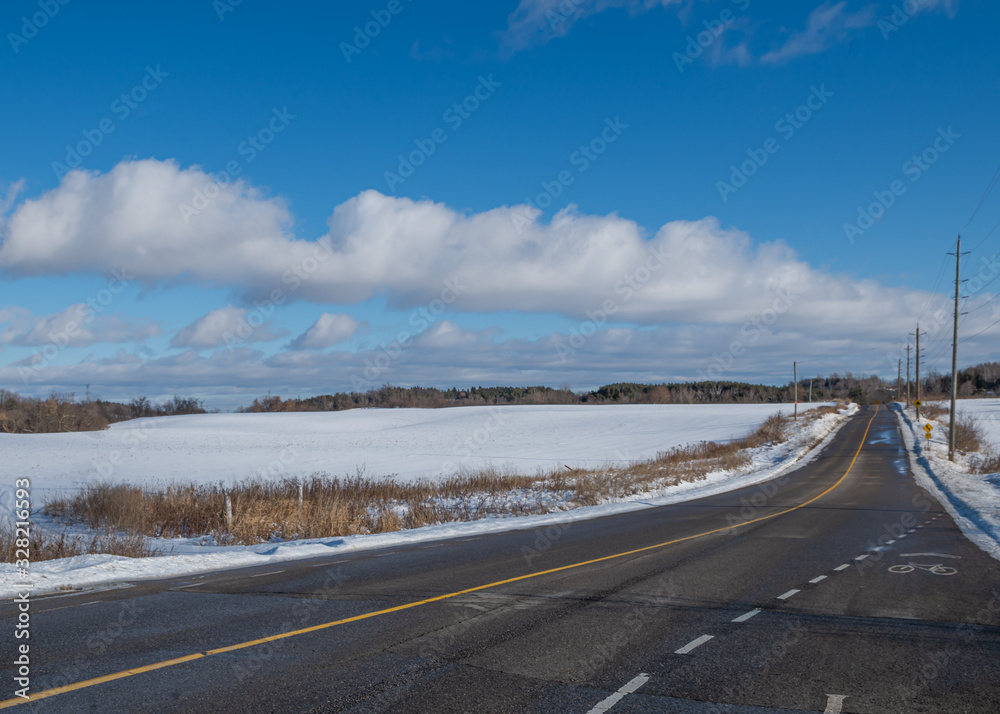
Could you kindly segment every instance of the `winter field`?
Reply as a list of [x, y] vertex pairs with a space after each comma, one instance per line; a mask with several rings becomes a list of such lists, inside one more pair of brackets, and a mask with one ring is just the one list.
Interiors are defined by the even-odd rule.
[[265, 477], [354, 474], [360, 468], [373, 480], [393, 475], [402, 480], [433, 479], [489, 465], [508, 466], [528, 475], [540, 469], [591, 467], [649, 459], [672, 447], [703, 440], [722, 441], [743, 436], [775, 412], [792, 413], [793, 404], [749, 405], [657, 405], [465, 407], [438, 409], [360, 409], [336, 412], [205, 414], [140, 419], [114, 424], [107, 431], [28, 435], [0, 435], [5, 483], [15, 478], [30, 478], [35, 501], [97, 481], [150, 484], [173, 481], [209, 483], [228, 482], [252, 476]]
[[[971, 399], [956, 401], [957, 420], [970, 419], [980, 432], [980, 451], [973, 454], [957, 454], [955, 463], [948, 460], [948, 413], [934, 416], [930, 421], [933, 427], [931, 440], [926, 440], [923, 426], [929, 422], [922, 412], [919, 424], [912, 406], [901, 419], [903, 435], [911, 454], [911, 465], [919, 484], [938, 494], [938, 499], [946, 507], [968, 537], [996, 558], [1000, 559], [1000, 472], [1000, 463], [988, 457], [1000, 453], [1000, 399]], [[930, 405], [947, 411], [949, 402], [936, 402]]]
[[[100, 433], [2, 435], [3, 513], [11, 517], [14, 479], [28, 478], [34, 510], [39, 512], [47, 499], [102, 481], [142, 484], [236, 481], [255, 475], [263, 479], [308, 476], [316, 473], [353, 474], [362, 467], [368, 479], [434, 480], [459, 471], [499, 465], [529, 474], [569, 468], [599, 468], [614, 463], [627, 471], [631, 463], [650, 459], [671, 448], [705, 440], [725, 441], [746, 436], [777, 411], [790, 414], [792, 405], [647, 405], [573, 406], [469, 407], [433, 410], [405, 409], [310, 413], [192, 415], [125, 422]], [[553, 513], [436, 524], [411, 530], [242, 546], [220, 545], [198, 538], [158, 538], [154, 544], [168, 556], [135, 559], [108, 555], [85, 555], [31, 564], [31, 584], [35, 593], [139, 579], [182, 575], [357, 550], [512, 529], [535, 528], [686, 500], [761, 482], [806, 462], [857, 407], [792, 424], [786, 442], [749, 449], [746, 464], [737, 469], [712, 471], [697, 480], [617, 498], [567, 512], [554, 503]], [[25, 586], [12, 564], [0, 564], [0, 596]], [[35, 528], [53, 528], [58, 525], [42, 516], [35, 519]], [[812, 407], [832, 405], [799, 405], [800, 414]]]

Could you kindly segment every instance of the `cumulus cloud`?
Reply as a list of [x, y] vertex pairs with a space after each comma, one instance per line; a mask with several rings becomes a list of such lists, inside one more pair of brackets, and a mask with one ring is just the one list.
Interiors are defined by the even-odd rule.
[[[3, 234], [0, 268], [10, 275], [55, 274], [78, 270], [105, 271], [111, 266], [125, 266], [140, 282], [167, 283], [183, 280], [238, 289], [246, 300], [303, 299], [322, 304], [348, 304], [383, 296], [391, 307], [456, 312], [522, 311], [564, 314], [578, 320], [603, 313], [608, 322], [731, 324], [767, 308], [781, 293], [794, 296], [793, 320], [803, 326], [821, 323], [859, 329], [887, 320], [911, 319], [921, 298], [913, 291], [812, 269], [781, 241], [755, 243], [746, 233], [721, 226], [715, 218], [668, 222], [650, 236], [634, 222], [616, 215], [592, 216], [567, 208], [545, 223], [530, 206], [504, 206], [472, 215], [433, 201], [391, 197], [370, 189], [336, 207], [328, 221], [329, 232], [318, 240], [303, 240], [286, 232], [291, 219], [280, 200], [263, 196], [243, 183], [221, 187], [218, 198], [187, 222], [178, 214], [176, 202], [209, 177], [196, 168], [182, 169], [172, 162], [124, 162], [106, 174], [70, 172], [58, 188], [18, 206]], [[224, 308], [190, 325], [174, 338], [174, 346], [216, 347], [246, 319], [238, 308]], [[250, 339], [274, 339], [276, 334], [256, 325]]]
[[[358, 352], [280, 351], [270, 356], [259, 350], [244, 347], [206, 352], [191, 350], [144, 358], [124, 351], [115, 356], [71, 364], [53, 364], [37, 369], [14, 365], [0, 366], [0, 381], [27, 393], [73, 390], [86, 383], [100, 385], [104, 397], [130, 398], [141, 393], [162, 398], [178, 393], [209, 397], [211, 406], [236, 407], [269, 390], [284, 396], [378, 387], [387, 382], [400, 385], [463, 386], [478, 384], [570, 384], [579, 390], [615, 381], [659, 382], [717, 378], [781, 383], [791, 379], [789, 354], [799, 361], [800, 376], [850, 371], [894, 376], [898, 358], [905, 359], [905, 325], [895, 318], [856, 329], [838, 324], [797, 325], [796, 307], [778, 299], [760, 313], [746, 312], [738, 322], [728, 325], [673, 324], [648, 327], [598, 325], [585, 319], [566, 329], [534, 339], [505, 338], [495, 329], [476, 330], [464, 328], [455, 320], [441, 320], [398, 347], [379, 346]], [[947, 369], [950, 352], [950, 315], [945, 297], [924, 295], [932, 298], [921, 327], [930, 331], [921, 370]], [[996, 329], [962, 345], [963, 359], [971, 363], [992, 359]], [[1000, 303], [993, 302], [971, 315], [963, 328], [972, 335], [1000, 318]]]
[[176, 348], [211, 349], [251, 342], [260, 342], [276, 340], [288, 333], [284, 330], [276, 330], [271, 322], [265, 322], [258, 311], [249, 314], [247, 309], [231, 306], [213, 310], [182, 329], [171, 338], [170, 345]]
[[[1, 228], [3, 241], [0, 251], [0, 270], [15, 275], [67, 274], [87, 270], [103, 274], [115, 267], [135, 266], [138, 277], [146, 281], [162, 279], [214, 282], [218, 284], [238, 283], [253, 275], [269, 279], [274, 271], [267, 263], [274, 258], [275, 242], [287, 242], [285, 235], [291, 220], [282, 200], [267, 197], [239, 180], [220, 188], [209, 175], [197, 168], [181, 169], [173, 161], [122, 161], [105, 175], [77, 170], [67, 173], [57, 188], [20, 204]], [[193, 204], [204, 205], [196, 214], [184, 214], [182, 209]], [[207, 190], [216, 197], [204, 204], [196, 199]]]
[[99, 314], [88, 304], [80, 303], [70, 306], [58, 313], [42, 316], [35, 316], [27, 309], [14, 307], [0, 308], [0, 344], [27, 346], [41, 346], [53, 344], [61, 348], [70, 347], [84, 347], [100, 343], [124, 343], [144, 340], [161, 334], [160, 324], [148, 319], [132, 318], [117, 314]]
[[363, 324], [347, 314], [323, 313], [305, 332], [293, 340], [290, 346], [294, 349], [313, 350], [324, 349], [345, 341], [351, 338]]
[[684, 0], [522, 0], [508, 18], [508, 26], [501, 35], [501, 43], [509, 53], [544, 44], [556, 37], [565, 36], [577, 21], [612, 8], [623, 8], [633, 13], [646, 12], [654, 8], [685, 4]]

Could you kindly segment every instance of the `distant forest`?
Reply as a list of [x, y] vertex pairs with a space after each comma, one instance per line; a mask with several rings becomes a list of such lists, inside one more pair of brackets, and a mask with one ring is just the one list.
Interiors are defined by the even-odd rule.
[[[494, 386], [444, 389], [387, 385], [364, 392], [339, 393], [303, 398], [284, 398], [271, 394], [255, 399], [251, 405], [237, 410], [241, 412], [334, 411], [362, 408], [436, 408], [473, 405], [550, 404], [680, 404], [785, 403], [793, 401], [794, 384], [771, 386], [735, 382], [707, 381], [691, 383], [661, 384], [616, 383], [587, 392], [574, 392], [570, 388]], [[127, 403], [101, 400], [77, 400], [73, 394], [52, 394], [47, 398], [27, 397], [0, 388], [0, 433], [41, 433], [102, 430], [112, 423], [143, 417], [206, 413], [202, 400], [177, 396], [157, 405], [141, 395]], [[846, 399], [864, 404], [893, 399], [896, 395], [896, 381], [847, 374], [799, 380], [798, 397], [800, 402]], [[968, 368], [959, 372], [958, 393], [962, 398], [995, 396], [1000, 390], [1000, 363], [992, 362]], [[933, 373], [921, 379], [921, 397], [928, 400], [950, 396], [951, 376]], [[911, 396], [915, 396], [915, 385], [911, 385]]]
[[[573, 392], [569, 387], [555, 388], [541, 386], [521, 387], [499, 386], [443, 389], [386, 385], [366, 392], [339, 393], [303, 398], [283, 398], [272, 394], [256, 399], [250, 406], [237, 410], [243, 412], [315, 411], [337, 411], [358, 408], [436, 408], [472, 405], [549, 404], [681, 404], [786, 403], [794, 400], [794, 384], [771, 386], [736, 382], [707, 381], [690, 383], [660, 384], [619, 383], [606, 385], [589, 392]], [[798, 386], [799, 402], [847, 399], [863, 404], [895, 399], [897, 382], [874, 377], [859, 377], [846, 373], [800, 380]], [[964, 398], [993, 396], [1000, 388], [1000, 363], [987, 363], [968, 368], [959, 373], [959, 396]], [[921, 396], [927, 399], [944, 398], [950, 394], [951, 376], [934, 373], [921, 379]], [[912, 394], [916, 394], [916, 384], [911, 384]]]
[[0, 389], [0, 432], [13, 433], [47, 433], [104, 430], [109, 424], [136, 418], [185, 414], [206, 413], [201, 400], [176, 396], [171, 400], [155, 405], [144, 397], [139, 397], [126, 404], [101, 400], [77, 401], [74, 394], [53, 393], [47, 398], [26, 397], [4, 389]]

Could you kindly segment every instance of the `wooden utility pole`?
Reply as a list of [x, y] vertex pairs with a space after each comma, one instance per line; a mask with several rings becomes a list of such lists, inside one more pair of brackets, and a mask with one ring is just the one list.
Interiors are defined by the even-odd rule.
[[916, 365], [916, 370], [915, 374], [916, 382], [916, 398], [915, 402], [916, 406], [916, 417], [918, 424], [920, 417], [920, 350], [919, 341], [920, 333], [918, 324], [916, 331], [916, 353], [915, 357]]
[[956, 404], [957, 392], [957, 353], [960, 289], [961, 281], [960, 276], [961, 238], [959, 233], [957, 241], [956, 254], [956, 267], [954, 311], [952, 357], [951, 399], [949, 425], [949, 460], [954, 461], [955, 443]]
[[897, 378], [897, 386], [896, 401], [899, 401], [901, 398], [901, 357], [898, 361]]
[[798, 402], [797, 391], [798, 384], [797, 377], [797, 362], [793, 362], [793, 368], [794, 390], [794, 419], [798, 420], [797, 419], [797, 406]]
[[906, 408], [909, 408], [910, 404], [910, 363], [911, 365], [910, 356], [910, 346], [911, 345], [907, 344], [907, 365], [906, 388]]

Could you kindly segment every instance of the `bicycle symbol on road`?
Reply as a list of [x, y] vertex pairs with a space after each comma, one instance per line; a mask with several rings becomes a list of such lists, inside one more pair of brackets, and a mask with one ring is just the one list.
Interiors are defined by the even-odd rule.
[[[940, 575], [947, 576], [954, 575], [958, 572], [956, 568], [944, 565], [940, 563], [934, 564], [922, 564], [911, 561], [906, 564], [893, 565], [888, 568], [889, 572], [900, 574], [904, 574], [911, 573], [918, 569], [926, 571], [936, 575]], [[912, 553], [908, 554], [901, 554], [905, 557], [913, 557], [928, 556], [941, 558], [960, 559], [961, 556], [950, 555], [941, 553]]]
[[939, 564], [921, 564], [911, 563], [891, 566], [887, 569], [893, 573], [904, 574], [914, 572], [914, 570], [919, 569], [938, 575], [953, 575], [957, 573], [957, 569]]

